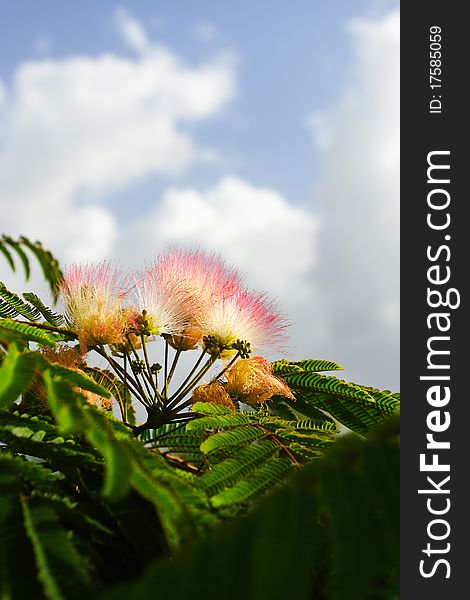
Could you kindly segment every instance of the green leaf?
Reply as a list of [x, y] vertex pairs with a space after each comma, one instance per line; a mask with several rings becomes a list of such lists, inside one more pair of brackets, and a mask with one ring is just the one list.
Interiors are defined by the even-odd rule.
[[31, 321], [36, 321], [40, 319], [41, 313], [33, 306], [25, 302], [16, 294], [7, 289], [4, 283], [0, 281], [0, 295], [10, 307], [16, 311], [16, 314], [12, 316], [20, 315]]
[[58, 263], [54, 256], [47, 250], [45, 250], [40, 242], [32, 242], [24, 236], [21, 236], [19, 240], [21, 244], [29, 249], [39, 262], [44, 276], [49, 285], [54, 297], [54, 300], [57, 300], [58, 291], [57, 286], [63, 276]]
[[91, 426], [87, 433], [87, 437], [92, 444], [96, 446], [105, 459], [105, 478], [103, 486], [103, 495], [112, 500], [116, 500], [124, 496], [127, 492], [130, 486], [130, 480], [133, 469], [133, 457], [124, 440], [119, 440], [115, 438], [109, 428], [105, 426], [105, 422], [90, 410], [88, 415]]
[[63, 528], [52, 508], [41, 502], [22, 498], [21, 501], [27, 533], [31, 541], [34, 551], [39, 577], [43, 585], [47, 597], [51, 600], [66, 600], [80, 597], [88, 591], [89, 576], [82, 560], [67, 533]]
[[306, 359], [304, 360], [294, 362], [285, 360], [276, 361], [272, 363], [272, 370], [274, 374], [282, 377], [287, 374], [298, 372], [313, 372], [332, 371], [341, 370], [344, 368], [335, 362], [327, 360], [311, 359]]
[[352, 430], [366, 436], [370, 429], [383, 421], [399, 408], [399, 400], [391, 394], [328, 376], [324, 376], [313, 373], [302, 372], [285, 375], [284, 378], [289, 385], [304, 401], [309, 402], [316, 408], [327, 412], [343, 424]]
[[248, 477], [257, 467], [279, 451], [279, 445], [270, 440], [264, 440], [256, 444], [252, 444], [238, 452], [236, 456], [227, 459], [218, 464], [212, 466], [210, 470], [198, 479], [198, 485], [202, 487], [208, 494], [212, 495], [226, 487], [232, 486], [240, 480]]
[[182, 533], [184, 532], [183, 526], [187, 512], [184, 506], [180, 500], [170, 487], [161, 483], [158, 477], [152, 477], [142, 469], [136, 467], [132, 473], [132, 485], [136, 491], [149, 501], [152, 502], [156, 509], [164, 530], [166, 539], [170, 548], [175, 548], [180, 545]]
[[111, 395], [115, 398], [120, 408], [123, 422], [133, 425], [136, 425], [136, 417], [131, 394], [122, 381], [117, 378], [113, 372], [107, 369], [102, 369], [95, 367], [91, 367], [87, 366], [82, 369], [97, 383], [109, 391]]
[[0, 407], [9, 405], [17, 400], [21, 394], [25, 392], [32, 384], [38, 359], [34, 353], [21, 353], [13, 343], [9, 348], [0, 367]]
[[13, 600], [25, 598], [35, 598], [39, 599], [43, 597], [41, 589], [38, 583], [32, 548], [24, 528], [20, 499], [21, 488], [18, 479], [8, 471], [8, 466], [1, 453], [0, 459], [0, 598], [7, 600]]
[[211, 502], [214, 507], [218, 508], [232, 504], [245, 502], [267, 491], [271, 491], [273, 487], [285, 478], [292, 468], [291, 462], [285, 459], [277, 458], [272, 458], [253, 473], [250, 478], [239, 482], [233, 487], [225, 490], [216, 495], [211, 498]]
[[233, 414], [231, 410], [224, 406], [210, 402], [195, 402], [192, 408], [194, 412], [203, 415], [224, 415]]
[[44, 381], [46, 387], [49, 405], [58, 423], [61, 432], [65, 433], [82, 432], [86, 430], [86, 417], [84, 411], [85, 399], [82, 395], [75, 391], [71, 385], [66, 381], [59, 379], [55, 379], [50, 371], [46, 370], [43, 375]]
[[[293, 469], [287, 469], [280, 477], [286, 481], [244, 516], [236, 518], [226, 527], [221, 526], [201, 540], [187, 545], [168, 559], [155, 561], [143, 575], [132, 582], [115, 586], [104, 595], [103, 600], [147, 600], [155, 589], [164, 598], [216, 598], [223, 594], [224, 600], [258, 600], [264, 598], [292, 598], [296, 600], [317, 600], [397, 599], [399, 586], [399, 453], [395, 432], [384, 429], [365, 439], [355, 435], [343, 436], [324, 460], [316, 460], [290, 477]], [[218, 500], [232, 502], [233, 489], [223, 491]], [[225, 515], [233, 514], [237, 504], [228, 504], [220, 508]], [[267, 489], [272, 490], [272, 478], [268, 477]]]
[[46, 370], [44, 377], [50, 406], [62, 431], [66, 433], [75, 432], [84, 434], [91, 444], [95, 446], [105, 459], [105, 478], [103, 488], [103, 494], [109, 498], [115, 500], [123, 496], [129, 488], [133, 459], [133, 454], [124, 436], [123, 430], [114, 429], [113, 424], [104, 413], [87, 404], [83, 396], [75, 391], [66, 380], [54, 378], [50, 372]]
[[247, 424], [251, 421], [247, 414], [241, 413], [233, 414], [230, 410], [228, 413], [219, 415], [198, 418], [189, 422], [187, 426], [187, 431], [197, 431], [209, 429], [217, 429], [235, 427], [239, 425]]
[[[21, 245], [10, 237], [5, 235], [4, 234], [0, 240], [0, 249], [5, 254], [7, 244], [15, 251], [19, 258], [23, 266], [25, 274], [25, 279], [28, 280], [30, 275], [30, 270], [29, 261], [27, 256], [21, 247]], [[13, 271], [17, 271], [11, 258], [10, 265]]]
[[205, 455], [231, 446], [243, 446], [265, 435], [263, 431], [250, 425], [246, 425], [243, 427], [237, 427], [229, 431], [225, 431], [213, 434], [202, 443], [200, 447], [201, 450]]
[[51, 309], [44, 305], [40, 298], [35, 294], [31, 292], [23, 292], [23, 298], [29, 302], [43, 317], [50, 325], [57, 327], [64, 325], [64, 317], [52, 311]]
[[0, 239], [0, 252], [3, 254], [7, 261], [11, 269], [14, 271], [16, 270], [15, 265], [15, 264], [11, 255], [11, 254], [3, 242]]
[[69, 341], [75, 338], [66, 332], [56, 333], [47, 331], [32, 323], [26, 323], [3, 318], [0, 322], [0, 338], [8, 342], [13, 341], [26, 343], [30, 341], [38, 344], [44, 346], [54, 347], [57, 342], [62, 341]]
[[56, 377], [66, 380], [68, 383], [108, 399], [111, 397], [111, 392], [104, 387], [96, 383], [94, 379], [93, 379], [83, 372], [63, 366], [59, 363], [53, 362], [43, 359], [41, 368], [46, 369]]

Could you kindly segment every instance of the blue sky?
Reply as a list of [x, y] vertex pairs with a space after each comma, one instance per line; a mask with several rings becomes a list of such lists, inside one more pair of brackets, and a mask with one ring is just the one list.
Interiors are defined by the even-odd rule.
[[[254, 2], [180, 1], [155, 2], [139, 0], [122, 6], [141, 21], [154, 41], [167, 45], [190, 62], [202, 61], [218, 49], [233, 49], [239, 60], [239, 92], [220, 120], [195, 126], [200, 140], [223, 150], [236, 164], [238, 172], [257, 184], [273, 186], [294, 201], [303, 201], [311, 194], [312, 176], [319, 169], [312, 154], [312, 141], [304, 125], [305, 116], [311, 111], [325, 107], [340, 91], [348, 74], [348, 60], [351, 50], [351, 41], [347, 34], [345, 24], [351, 17], [381, 15], [389, 3], [360, 0], [338, 0], [328, 3], [305, 0], [293, 3], [261, 1]], [[39, 2], [2, 2], [0, 33], [3, 48], [0, 57], [0, 72], [8, 82], [18, 62], [40, 56], [63, 57], [84, 52], [96, 56], [105, 51], [132, 56], [133, 51], [126, 46], [118, 34], [112, 16], [118, 4], [112, 1], [59, 2], [46, 0]], [[194, 168], [185, 178], [193, 183], [208, 184], [213, 173]]]
[[[134, 265], [170, 242], [220, 251], [245, 271], [249, 282], [276, 295], [294, 321], [292, 355], [300, 358], [308, 355], [336, 359], [348, 368], [344, 376], [382, 387], [398, 387], [398, 86], [398, 3], [385, 1], [282, 2], [165, 2], [135, 1], [126, 5], [108, 1], [67, 3], [43, 2], [0, 2], [0, 178], [2, 203], [14, 197], [17, 208], [4, 218], [8, 233], [24, 233], [40, 238], [66, 262], [76, 258], [109, 256]], [[45, 205], [64, 226], [59, 228], [43, 217]]]

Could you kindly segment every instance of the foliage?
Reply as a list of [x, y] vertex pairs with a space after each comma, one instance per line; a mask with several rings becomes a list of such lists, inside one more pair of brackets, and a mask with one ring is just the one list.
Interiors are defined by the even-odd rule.
[[[231, 366], [242, 360], [249, 360], [250, 346], [246, 339], [221, 343], [206, 337], [194, 367], [177, 387], [172, 381], [182, 349], [164, 334], [162, 364], [150, 363], [146, 344], [151, 338], [144, 315], [126, 335], [126, 343], [119, 347], [86, 338], [88, 352], [97, 352], [108, 364], [99, 368], [89, 363], [83, 351], [83, 336], [69, 317], [49, 308], [34, 293], [15, 294], [0, 284], [0, 597], [13, 600], [25, 598], [71, 599], [86, 595], [106, 599], [161, 597], [179, 598], [196, 597], [326, 599], [397, 598], [398, 508], [398, 395], [345, 381], [323, 374], [341, 369], [335, 362], [322, 360], [276, 361], [264, 372], [265, 382], [282, 393], [262, 402], [242, 403], [250, 397], [246, 385], [238, 396], [227, 384]], [[0, 250], [13, 269], [19, 260], [28, 278], [31, 264], [26, 250], [36, 257], [56, 298], [62, 275], [56, 260], [39, 243], [2, 237]], [[205, 401], [192, 400], [191, 395], [211, 369], [217, 373], [204, 388]], [[146, 421], [137, 425], [135, 407], [139, 401], [146, 411]], [[232, 354], [221, 370], [216, 365], [228, 351]], [[342, 426], [356, 432], [339, 436]]]

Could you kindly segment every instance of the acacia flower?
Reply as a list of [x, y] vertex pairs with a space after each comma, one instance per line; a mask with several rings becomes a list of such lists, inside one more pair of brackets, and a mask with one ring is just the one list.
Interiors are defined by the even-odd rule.
[[135, 300], [136, 306], [135, 321], [142, 326], [144, 331], [149, 335], [172, 335], [180, 331], [187, 324], [186, 313], [186, 301], [177, 282], [163, 279], [155, 263], [145, 270], [135, 274], [135, 284], [132, 289], [132, 294]]
[[211, 339], [223, 350], [221, 357], [228, 358], [236, 353], [233, 344], [240, 341], [249, 344], [250, 350], [257, 349], [270, 348], [281, 351], [284, 347], [287, 324], [275, 304], [262, 293], [254, 293], [237, 287], [230, 293], [214, 302], [205, 312], [202, 327], [205, 337]]
[[227, 392], [236, 399], [244, 403], [251, 404], [263, 403], [276, 394], [295, 400], [294, 396], [288, 385], [281, 379], [272, 374], [271, 365], [267, 360], [260, 356], [256, 356], [249, 359], [240, 360], [233, 365], [226, 373], [227, 384], [226, 385]]
[[233, 401], [223, 385], [219, 381], [215, 380], [211, 382], [203, 384], [195, 388], [192, 394], [192, 402], [193, 406], [197, 402], [211, 402], [229, 408], [234, 414], [237, 410]]
[[87, 352], [87, 347], [96, 344], [119, 344], [123, 343], [126, 330], [128, 326], [128, 316], [122, 305], [122, 301], [125, 295], [124, 288], [125, 282], [122, 273], [105, 261], [100, 263], [85, 262], [80, 264], [75, 264], [68, 268], [60, 285], [59, 289], [65, 304], [65, 310], [68, 327], [78, 335], [82, 353]]
[[241, 277], [235, 270], [230, 267], [217, 255], [207, 253], [201, 250], [195, 251], [184, 251], [177, 249], [173, 249], [168, 252], [159, 256], [154, 263], [154, 268], [160, 281], [165, 285], [178, 289], [182, 309], [185, 314], [186, 325], [177, 335], [173, 336], [171, 343], [175, 348], [184, 350], [196, 347], [202, 336], [201, 324], [205, 321], [207, 311], [212, 305], [231, 293], [241, 285]]

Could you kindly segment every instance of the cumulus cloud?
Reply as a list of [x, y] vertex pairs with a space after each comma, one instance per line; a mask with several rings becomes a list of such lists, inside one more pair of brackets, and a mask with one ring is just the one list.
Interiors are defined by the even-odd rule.
[[111, 212], [99, 204], [106, 194], [126, 187], [150, 174], [171, 177], [186, 170], [198, 160], [207, 161], [208, 150], [199, 147], [187, 129], [187, 125], [214, 116], [233, 98], [236, 89], [234, 56], [219, 55], [198, 66], [188, 65], [169, 49], [150, 42], [141, 24], [120, 10], [115, 18], [123, 38], [139, 55], [133, 58], [107, 53], [96, 56], [75, 55], [60, 59], [38, 59], [21, 63], [15, 73], [10, 87], [0, 81], [0, 200], [3, 206], [11, 206], [2, 223], [5, 231], [44, 238], [66, 260], [89, 255], [92, 246], [97, 256], [108, 253], [117, 234], [117, 225]]
[[350, 75], [351, 81], [338, 102], [327, 110], [309, 116], [309, 123], [313, 130], [322, 174], [315, 187], [315, 201], [325, 226], [319, 236], [319, 265], [314, 278], [321, 291], [323, 302], [322, 312], [326, 323], [326, 337], [322, 342], [323, 349], [345, 363], [356, 378], [398, 388], [399, 296], [399, 15], [397, 11], [378, 19], [356, 19], [349, 23], [354, 49], [354, 59]]
[[127, 228], [127, 242], [123, 246], [123, 253], [129, 253], [131, 246], [135, 255], [146, 256], [157, 248], [175, 245], [182, 247], [201, 247], [220, 253], [248, 274], [251, 285], [265, 289], [286, 299], [291, 307], [301, 305], [309, 289], [307, 277], [315, 262], [315, 235], [318, 228], [317, 219], [304, 208], [291, 205], [282, 195], [272, 189], [255, 186], [237, 176], [225, 176], [214, 186], [201, 191], [190, 187], [182, 188], [172, 187], [166, 190], [161, 200], [150, 214], [146, 215]]
[[168, 48], [153, 44], [140, 22], [120, 8], [114, 16], [122, 38], [135, 53], [131, 58], [108, 53], [97, 56], [72, 56], [61, 59], [38, 59], [20, 64], [10, 85], [0, 82], [0, 200], [5, 207], [2, 225], [5, 232], [15, 235], [22, 233], [41, 239], [65, 261], [86, 257], [116, 257], [126, 264], [138, 263], [165, 246], [201, 247], [220, 252], [228, 260], [245, 271], [250, 285], [275, 294], [293, 321], [291, 357], [313, 356], [336, 359], [347, 367], [346, 377], [380, 386], [398, 387], [398, 88], [398, 12], [379, 19], [355, 20], [349, 24], [353, 50], [349, 84], [330, 108], [310, 115], [309, 122], [321, 164], [319, 181], [315, 182], [315, 205], [295, 205], [273, 188], [256, 186], [236, 175], [227, 175], [203, 189], [170, 183], [149, 207], [120, 223], [111, 203], [112, 192], [134, 185], [153, 173], [169, 179], [198, 162], [221, 165], [217, 151], [200, 147], [187, 125], [215, 116], [234, 97], [236, 68], [232, 56], [218, 55], [200, 66], [189, 65]]

